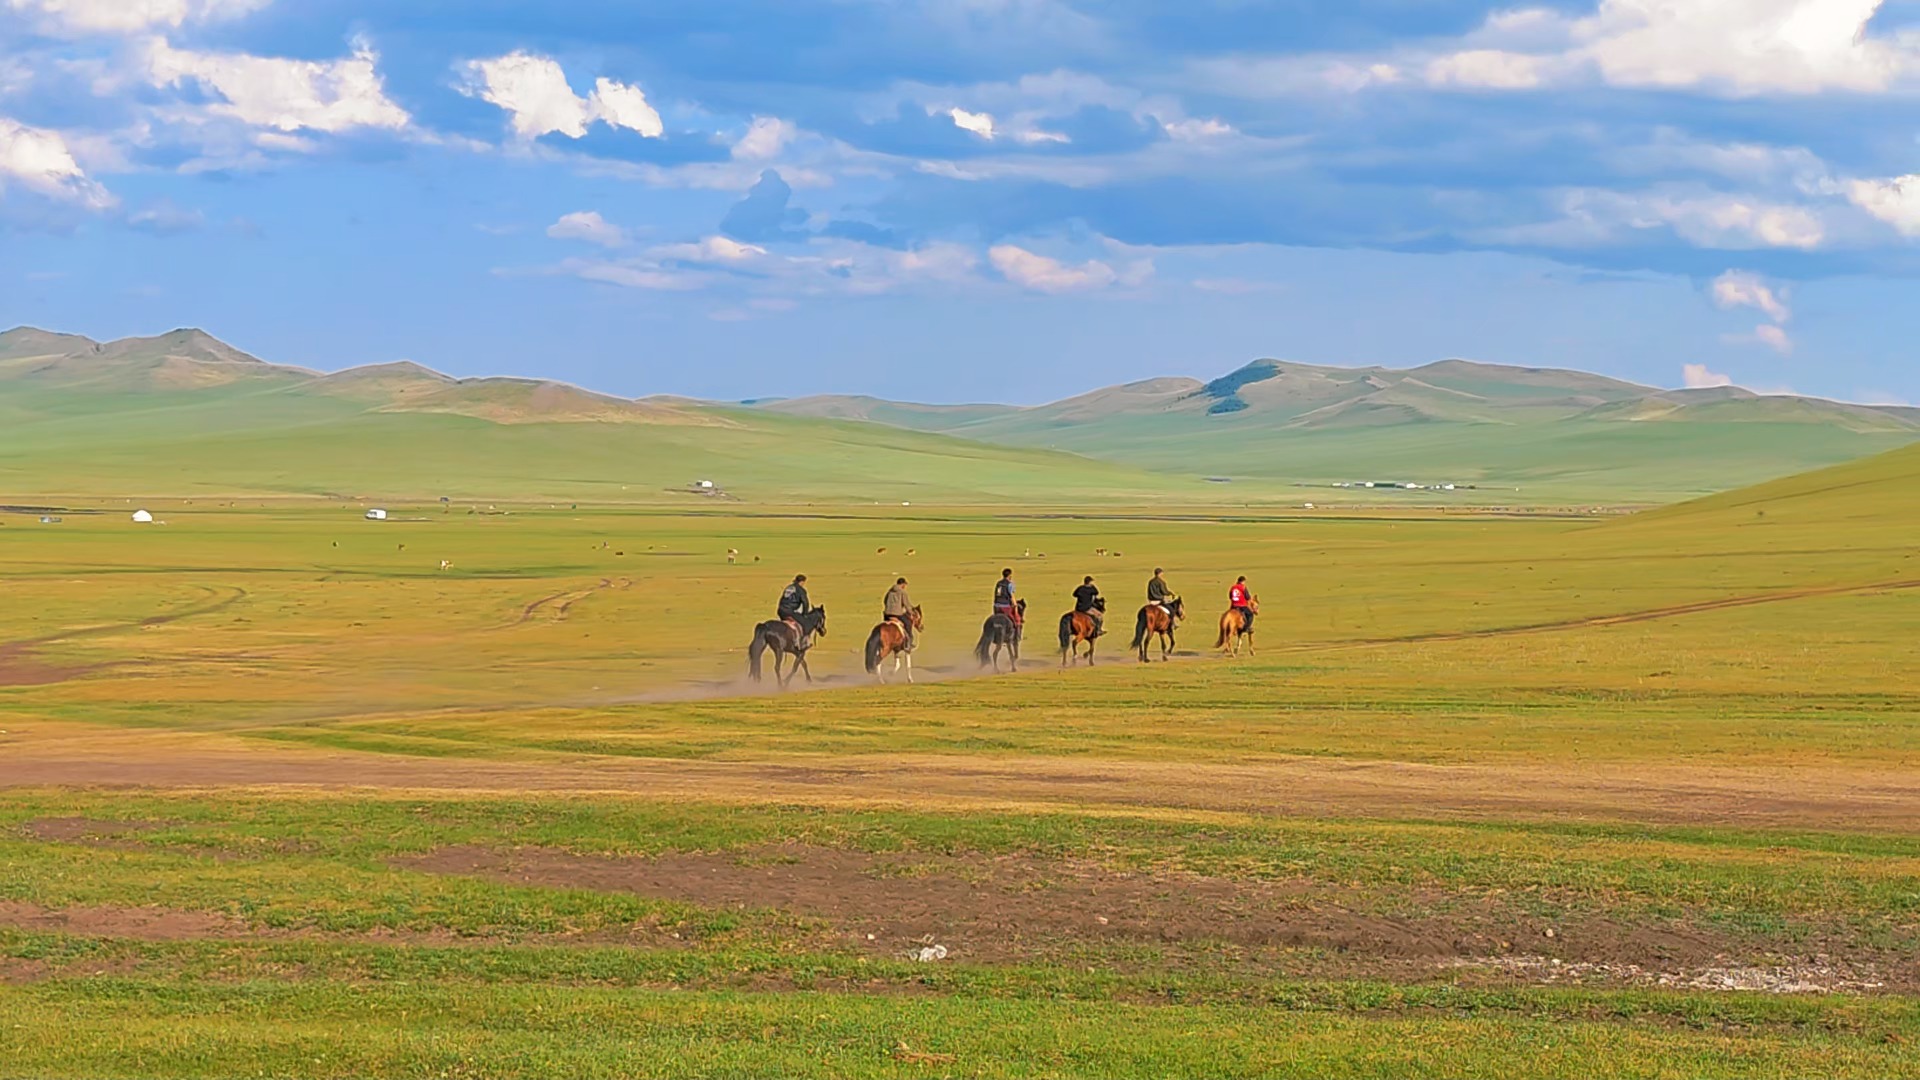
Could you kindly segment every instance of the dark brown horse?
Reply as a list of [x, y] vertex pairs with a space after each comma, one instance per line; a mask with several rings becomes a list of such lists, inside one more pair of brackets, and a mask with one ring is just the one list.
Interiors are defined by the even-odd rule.
[[1160, 639], [1163, 661], [1169, 659], [1175, 646], [1175, 632], [1178, 622], [1185, 619], [1184, 603], [1179, 597], [1172, 597], [1164, 605], [1150, 604], [1144, 606], [1138, 614], [1136, 624], [1136, 636], [1132, 644], [1137, 651], [1140, 662], [1149, 662], [1148, 649], [1148, 638], [1157, 635]]
[[[1009, 670], [1017, 671], [1022, 633], [1022, 624], [1006, 614], [997, 611], [983, 623], [983, 631], [974, 653], [981, 667], [992, 665], [995, 673], [999, 673], [999, 658], [1002, 651], [1007, 653], [1010, 661]], [[1026, 601], [1020, 598], [1015, 606], [1023, 620], [1026, 607]]]
[[[1059, 628], [1062, 668], [1068, 667], [1070, 657], [1076, 665], [1079, 659], [1078, 645], [1083, 642], [1088, 646], [1085, 656], [1088, 666], [1094, 664], [1095, 620], [1087, 613], [1075, 611], [1061, 616]], [[1098, 598], [1094, 602], [1097, 609], [1104, 612], [1105, 608], [1104, 598]]]
[[[885, 676], [880, 670], [881, 664], [888, 658], [894, 659], [894, 671], [898, 672], [904, 662], [909, 684], [913, 682], [911, 655], [913, 646], [908, 644], [908, 635], [895, 619], [885, 619], [871, 631], [865, 647], [865, 670], [884, 684]], [[922, 609], [917, 605], [912, 608], [910, 615], [913, 630], [916, 636], [924, 629]]]
[[[1254, 637], [1244, 618], [1237, 609], [1230, 608], [1221, 616], [1219, 637], [1215, 645], [1216, 649], [1228, 650], [1230, 656], [1237, 656], [1241, 639], [1245, 640], [1249, 656], [1254, 655]], [[1249, 609], [1257, 615], [1259, 610], [1258, 597], [1250, 597]]]
[[[758, 624], [749, 647], [749, 677], [758, 683], [762, 677], [762, 652], [773, 651], [776, 680], [783, 690], [796, 670], [804, 673], [809, 683], [813, 681], [805, 655], [812, 646], [814, 637], [826, 637], [826, 615], [824, 607], [817, 607], [798, 617], [799, 630], [785, 621], [778, 619]], [[782, 664], [785, 657], [793, 657], [794, 663], [783, 673]]]

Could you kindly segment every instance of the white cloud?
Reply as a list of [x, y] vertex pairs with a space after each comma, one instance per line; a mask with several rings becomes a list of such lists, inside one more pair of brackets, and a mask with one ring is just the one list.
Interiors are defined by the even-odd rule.
[[1546, 62], [1535, 56], [1499, 50], [1469, 50], [1441, 57], [1430, 62], [1425, 69], [1425, 79], [1431, 85], [1508, 90], [1529, 89], [1540, 86], [1545, 79]]
[[1777, 323], [1790, 322], [1791, 314], [1784, 292], [1774, 288], [1757, 275], [1749, 272], [1728, 270], [1712, 283], [1712, 294], [1715, 304], [1724, 309], [1751, 307], [1760, 310]]
[[1783, 355], [1791, 354], [1794, 348], [1794, 344], [1790, 336], [1782, 327], [1772, 324], [1761, 324], [1755, 328], [1754, 335], [1755, 339]]
[[240, 17], [268, 6], [273, 0], [6, 0], [9, 9], [35, 16], [38, 26], [55, 31], [74, 33], [131, 33], [158, 27], [178, 28], [189, 22]]
[[365, 41], [355, 41], [353, 55], [334, 61], [308, 61], [228, 53], [207, 53], [176, 49], [156, 38], [149, 45], [146, 57], [148, 77], [155, 87], [172, 87], [191, 82], [223, 100], [205, 107], [209, 114], [228, 117], [249, 125], [287, 132], [306, 130], [334, 133], [360, 128], [400, 130], [410, 125], [411, 116], [388, 98], [377, 70], [378, 56]]
[[732, 148], [731, 155], [735, 160], [756, 161], [766, 161], [777, 157], [799, 134], [798, 129], [785, 121], [774, 117], [755, 117], [746, 133]]
[[1595, 14], [1572, 25], [1579, 56], [1591, 62], [1612, 85], [1679, 88], [1713, 86], [1736, 94], [1809, 93], [1827, 90], [1882, 91], [1915, 68], [1915, 51], [1910, 43], [1868, 36], [1866, 28], [1885, 0], [1603, 0]]
[[577, 139], [584, 137], [591, 122], [598, 121], [654, 139], [664, 133], [663, 121], [640, 88], [601, 77], [591, 95], [584, 99], [574, 93], [560, 64], [552, 59], [519, 51], [498, 58], [470, 61], [464, 67], [468, 79], [461, 91], [493, 104], [510, 113], [512, 130], [528, 141], [553, 132]]
[[87, 176], [74, 157], [65, 138], [58, 132], [30, 127], [0, 116], [0, 191], [10, 181], [45, 196], [96, 210], [106, 209], [116, 204], [113, 196]]
[[1236, 134], [1235, 129], [1225, 122], [1210, 118], [1204, 119], [1191, 118], [1163, 123], [1162, 127], [1169, 137], [1177, 141], [1186, 142], [1199, 142], [1226, 137]]
[[994, 119], [991, 115], [983, 112], [976, 113], [955, 107], [946, 111], [955, 126], [990, 141], [996, 137], [996, 129]]
[[1062, 292], [1103, 288], [1114, 285], [1121, 276], [1108, 264], [1093, 259], [1076, 267], [1011, 244], [1001, 244], [991, 248], [988, 253], [992, 265], [1007, 280], [1023, 287], [1045, 292]]
[[555, 239], [582, 241], [609, 248], [626, 247], [630, 241], [626, 229], [608, 222], [599, 213], [590, 210], [565, 214], [545, 231], [548, 236]]
[[642, 90], [637, 87], [604, 78], [596, 79], [596, 88], [589, 100], [589, 115], [614, 127], [630, 130], [648, 138], [659, 138], [665, 133], [661, 116], [648, 102]]
[[1497, 12], [1469, 35], [1379, 56], [1328, 56], [1243, 58], [1201, 65], [1224, 88], [1258, 97], [1310, 90], [1353, 92], [1399, 83], [1398, 72], [1416, 70], [1429, 86], [1520, 91], [1559, 85], [1596, 82], [1619, 87], [1698, 90], [1734, 96], [1889, 91], [1920, 76], [1920, 38], [1911, 33], [1873, 34], [1868, 31], [1886, 0], [1600, 0], [1587, 16], [1573, 19], [1545, 9]]
[[715, 235], [694, 243], [669, 245], [654, 249], [652, 254], [658, 257], [688, 262], [715, 264], [737, 264], [750, 261], [757, 257], [769, 255], [767, 249], [754, 245], [742, 243], [723, 236]]
[[1711, 371], [1705, 364], [1685, 364], [1682, 369], [1684, 385], [1688, 389], [1702, 389], [1726, 387], [1734, 384], [1729, 376]]
[[1845, 186], [1845, 193], [1856, 206], [1908, 236], [1920, 237], [1920, 173], [1886, 180], [1855, 180]]
[[1768, 202], [1753, 196], [1719, 193], [1687, 187], [1676, 187], [1649, 192], [1632, 193], [1586, 188], [1561, 192], [1558, 199], [1563, 217], [1556, 221], [1488, 231], [1484, 236], [1497, 241], [1567, 247], [1620, 243], [1657, 230], [1667, 230], [1693, 246], [1719, 250], [1785, 249], [1810, 250], [1820, 247], [1826, 238], [1826, 226], [1818, 213], [1801, 206]]

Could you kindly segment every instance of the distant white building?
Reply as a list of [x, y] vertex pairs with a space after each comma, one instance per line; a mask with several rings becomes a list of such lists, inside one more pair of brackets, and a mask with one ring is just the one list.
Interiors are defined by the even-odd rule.
[[713, 490], [716, 486], [712, 480], [697, 480], [693, 485], [696, 489], [703, 490]]
[[388, 519], [388, 510], [376, 508], [367, 511], [365, 516], [367, 520], [384, 521]]
[[151, 513], [143, 509], [135, 511], [131, 516], [131, 520], [136, 523], [152, 523], [155, 519]]

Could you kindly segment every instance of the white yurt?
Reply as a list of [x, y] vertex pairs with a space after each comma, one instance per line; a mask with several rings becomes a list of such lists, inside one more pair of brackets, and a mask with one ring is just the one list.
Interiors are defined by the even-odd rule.
[[388, 512], [384, 509], [375, 508], [368, 510], [365, 516], [367, 520], [383, 521], [388, 519]]
[[151, 523], [155, 520], [152, 514], [143, 508], [131, 515], [131, 521], [138, 523]]

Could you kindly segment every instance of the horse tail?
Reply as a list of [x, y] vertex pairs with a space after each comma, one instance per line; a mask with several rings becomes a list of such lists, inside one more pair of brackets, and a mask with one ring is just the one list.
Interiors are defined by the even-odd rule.
[[877, 673], [881, 657], [881, 653], [883, 646], [883, 638], [884, 624], [874, 628], [866, 642], [864, 653], [865, 661], [865, 670], [870, 674]]
[[983, 627], [983, 632], [975, 649], [974, 654], [980, 666], [985, 667], [991, 662], [991, 653], [995, 629], [990, 618]]
[[1130, 647], [1136, 649], [1142, 648], [1148, 635], [1149, 609], [1143, 607], [1137, 616], [1136, 629], [1136, 635]]
[[1224, 649], [1228, 644], [1235, 630], [1233, 613], [1229, 613], [1221, 618], [1219, 636], [1215, 646], [1216, 649]]
[[1070, 647], [1075, 633], [1074, 622], [1074, 615], [1070, 613], [1061, 617], [1059, 628], [1059, 643], [1063, 652]]
[[756, 630], [753, 640], [749, 648], [749, 677], [755, 681], [760, 681], [762, 677], [762, 653], [766, 648], [765, 635]]

